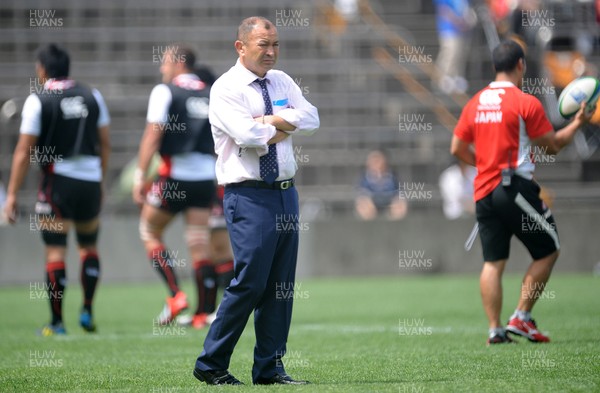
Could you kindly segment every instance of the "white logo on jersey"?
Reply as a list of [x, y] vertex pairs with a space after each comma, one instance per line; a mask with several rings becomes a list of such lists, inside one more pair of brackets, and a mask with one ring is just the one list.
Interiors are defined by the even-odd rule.
[[188, 117], [198, 119], [204, 119], [208, 118], [209, 109], [208, 98], [204, 97], [189, 97], [186, 101], [186, 108], [188, 113]]
[[502, 121], [502, 112], [500, 111], [477, 111], [476, 114], [475, 119], [475, 123], [501, 123]]
[[87, 117], [88, 113], [87, 107], [84, 102], [84, 98], [80, 96], [71, 97], [63, 98], [60, 103], [60, 106], [63, 113], [63, 119], [69, 119]]
[[497, 106], [502, 103], [502, 99], [500, 95], [506, 94], [504, 89], [487, 89], [482, 92], [479, 97], [479, 104], [482, 106]]

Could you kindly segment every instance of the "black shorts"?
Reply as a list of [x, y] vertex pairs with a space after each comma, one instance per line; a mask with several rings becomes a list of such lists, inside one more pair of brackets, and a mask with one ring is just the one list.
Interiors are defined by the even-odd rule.
[[209, 208], [214, 198], [216, 191], [216, 184], [213, 180], [201, 181], [186, 181], [176, 180], [169, 177], [159, 176], [152, 184], [146, 195], [146, 202], [150, 205], [167, 211], [173, 214], [176, 214], [189, 208]]
[[476, 202], [476, 212], [483, 252], [484, 260], [491, 262], [509, 258], [510, 242], [513, 233], [521, 241], [528, 250], [532, 258], [536, 260], [547, 256], [560, 248], [559, 240], [554, 219], [549, 209], [539, 197], [540, 187], [536, 182], [514, 175], [511, 186], [505, 187], [500, 184], [488, 196]]
[[101, 186], [99, 182], [87, 181], [75, 179], [55, 174], [42, 174], [35, 211], [38, 214], [55, 216], [57, 218], [76, 221], [88, 221], [95, 218], [99, 215], [101, 202]]

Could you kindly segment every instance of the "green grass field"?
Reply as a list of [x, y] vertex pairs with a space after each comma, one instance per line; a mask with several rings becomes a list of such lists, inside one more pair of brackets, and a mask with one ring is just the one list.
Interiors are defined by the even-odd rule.
[[[153, 318], [160, 310], [165, 291], [160, 284], [103, 285], [99, 289], [96, 305], [97, 334], [86, 334], [76, 325], [81, 289], [74, 285], [66, 292], [65, 316], [68, 336], [56, 338], [36, 337], [35, 332], [49, 316], [47, 301], [36, 299], [41, 291], [22, 286], [0, 289], [0, 354], [0, 392], [104, 391], [137, 392], [244, 391], [347, 392], [587, 392], [600, 391], [600, 277], [556, 274], [552, 279], [534, 313], [542, 331], [548, 332], [553, 340], [550, 344], [534, 344], [521, 340], [515, 345], [485, 347], [487, 327], [480, 301], [477, 276], [450, 276], [300, 280], [286, 359], [288, 374], [313, 381], [312, 385], [297, 387], [252, 386], [250, 378], [254, 340], [252, 324], [248, 325], [232, 357], [231, 372], [245, 383], [245, 387], [208, 387], [191, 376], [194, 363], [207, 332], [172, 326], [163, 329], [153, 325]], [[508, 276], [504, 280], [505, 298], [503, 319], [507, 319], [518, 298], [519, 276]], [[191, 295], [191, 284], [185, 287]]]

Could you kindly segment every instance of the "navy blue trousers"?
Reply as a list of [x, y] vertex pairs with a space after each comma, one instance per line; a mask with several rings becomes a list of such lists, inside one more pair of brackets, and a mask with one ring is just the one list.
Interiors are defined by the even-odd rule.
[[226, 187], [223, 201], [225, 217], [234, 255], [234, 277], [226, 289], [215, 320], [208, 331], [203, 350], [196, 362], [196, 367], [202, 370], [228, 370], [231, 355], [253, 311], [256, 340], [252, 373], [253, 382], [260, 378], [271, 378], [277, 373], [285, 372], [281, 358], [285, 354], [292, 313], [293, 295], [298, 246], [298, 222], [299, 218], [298, 195], [294, 187], [284, 190], [278, 190], [242, 187]]

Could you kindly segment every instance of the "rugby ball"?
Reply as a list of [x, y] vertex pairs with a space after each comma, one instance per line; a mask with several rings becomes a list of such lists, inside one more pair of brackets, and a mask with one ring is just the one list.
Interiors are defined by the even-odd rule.
[[600, 95], [600, 80], [590, 76], [584, 76], [576, 79], [567, 85], [563, 90], [558, 99], [558, 108], [560, 115], [564, 118], [569, 118], [577, 113], [582, 102], [587, 103], [587, 107], [588, 109], [594, 106]]

